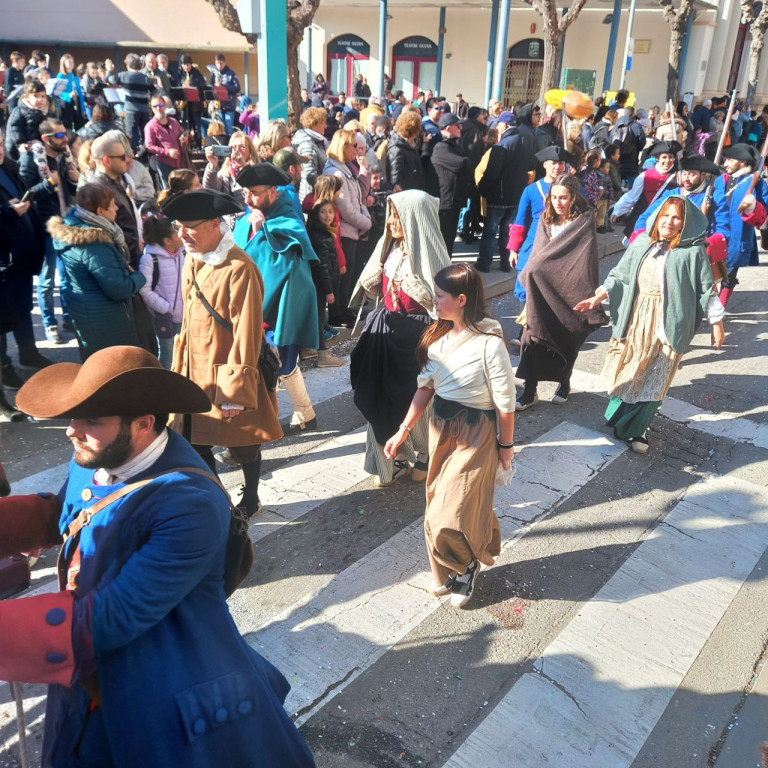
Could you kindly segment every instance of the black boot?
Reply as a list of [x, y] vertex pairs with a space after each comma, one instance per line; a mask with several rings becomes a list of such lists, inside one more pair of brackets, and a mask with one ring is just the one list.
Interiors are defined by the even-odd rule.
[[263, 508], [260, 502], [258, 492], [261, 464], [261, 455], [260, 452], [258, 456], [255, 460], [242, 464], [242, 469], [244, 477], [244, 489], [242, 498], [237, 506], [249, 519], [259, 515], [263, 512]]
[[26, 416], [8, 403], [8, 402], [2, 394], [1, 386], [0, 389], [0, 422], [20, 422], [26, 420]]

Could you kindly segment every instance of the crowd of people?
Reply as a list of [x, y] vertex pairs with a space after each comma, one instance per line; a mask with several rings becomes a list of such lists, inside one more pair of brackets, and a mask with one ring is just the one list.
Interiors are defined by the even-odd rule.
[[[359, 77], [353, 99], [331, 94], [321, 74], [303, 94], [295, 130], [284, 120], [260, 123], [255, 106], [239, 99], [240, 85], [220, 54], [208, 83], [187, 55], [172, 79], [167, 57], [128, 55], [122, 73], [90, 61], [81, 73], [68, 53], [60, 62], [64, 90], [52, 97], [44, 84], [45, 57], [35, 50], [29, 60], [14, 52], [4, 87], [15, 98], [0, 147], [0, 346], [3, 388], [18, 392], [15, 408], [0, 396], [2, 419], [67, 418], [76, 458], [65, 499], [28, 501], [35, 514], [70, 520], [86, 501], [155, 470], [203, 473], [210, 481], [180, 540], [158, 503], [142, 523], [158, 550], [148, 555], [137, 530], [121, 553], [116, 535], [136, 501], [99, 523], [113, 526], [103, 545], [94, 536], [64, 547], [69, 589], [83, 589], [55, 606], [75, 623], [74, 674], [51, 677], [59, 685], [49, 700], [51, 764], [70, 765], [58, 750], [75, 745], [85, 761], [101, 759], [122, 738], [110, 718], [115, 693], [87, 686], [87, 673], [143, 654], [142, 633], [154, 630], [165, 643], [175, 624], [199, 623], [225, 612], [223, 587], [205, 594], [204, 582], [222, 580], [226, 532], [204, 543], [196, 510], [211, 504], [227, 519], [217, 493], [217, 463], [242, 469], [244, 484], [234, 513], [245, 520], [262, 513], [259, 488], [262, 445], [319, 427], [299, 361], [316, 358], [320, 368], [341, 366], [326, 343], [357, 322], [367, 299], [375, 299], [350, 358], [355, 404], [368, 422], [364, 466], [381, 488], [406, 477], [426, 485], [425, 529], [433, 592], [461, 608], [471, 600], [481, 564], [491, 565], [502, 544], [493, 506], [494, 485], [507, 479], [514, 459], [514, 414], [536, 406], [540, 381], [557, 382], [553, 403], [568, 402], [576, 357], [588, 334], [610, 322], [612, 330], [604, 371], [610, 398], [605, 423], [638, 454], [649, 451], [648, 428], [705, 316], [716, 348], [723, 344], [725, 311], [741, 267], [757, 262], [756, 229], [766, 224], [768, 198], [758, 149], [768, 117], [705, 102], [693, 110], [632, 109], [622, 90], [588, 117], [562, 124], [562, 113], [537, 104], [473, 106], [426, 93], [411, 101], [399, 90], [379, 99]], [[311, 765], [311, 755], [277, 703], [285, 697], [285, 679], [264, 660], [251, 657], [247, 673], [223, 663], [218, 693], [178, 693], [183, 724], [162, 721], [169, 753], [148, 758], [142, 743], [123, 746], [137, 764], [178, 765], [174, 743], [244, 766], [245, 720], [254, 712], [249, 686], [269, 691], [270, 711], [257, 737], [282, 765]], [[500, 324], [487, 313], [482, 280], [497, 258], [501, 271], [517, 270], [515, 294], [522, 304], [516, 373]], [[34, 277], [46, 338], [55, 344], [74, 333], [83, 365], [63, 370], [36, 349], [32, 321]], [[598, 267], [598, 235], [621, 221], [631, 243], [601, 284]], [[227, 89], [212, 113], [170, 100], [180, 76], [182, 87]], [[148, 618], [130, 604], [131, 578], [151, 578], [155, 612]], [[200, 569], [179, 567], [171, 585], [156, 563], [182, 564], [184, 542], [199, 553]], [[231, 618], [218, 640], [224, 659], [244, 661]], [[479, 256], [473, 265], [451, 262], [455, 241], [479, 238]], [[282, 386], [294, 405], [289, 424], [280, 425], [276, 387]], [[122, 87], [124, 107], [118, 116], [103, 97], [105, 85]], [[127, 610], [125, 633], [109, 627], [110, 610]], [[189, 687], [209, 684], [203, 671], [181, 675]], [[113, 550], [125, 567], [116, 573], [98, 547]], [[117, 397], [112, 380], [136, 387], [137, 396]], [[159, 662], [150, 652], [139, 677], [155, 675]], [[16, 337], [17, 365], [9, 357], [5, 334]], [[59, 271], [61, 326], [52, 296]], [[188, 160], [198, 151], [203, 166], [197, 173]], [[205, 696], [220, 701], [209, 718]], [[39, 530], [35, 547], [52, 544]], [[68, 397], [53, 394], [68, 380]], [[166, 679], [164, 695], [180, 685]], [[35, 374], [25, 384], [17, 369]]]

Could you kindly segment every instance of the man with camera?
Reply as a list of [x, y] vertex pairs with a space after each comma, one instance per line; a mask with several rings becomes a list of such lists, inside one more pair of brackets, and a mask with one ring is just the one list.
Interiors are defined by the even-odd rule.
[[[74, 202], [79, 176], [77, 165], [70, 151], [66, 131], [63, 124], [54, 119], [46, 119], [39, 126], [39, 140], [30, 143], [21, 157], [20, 172], [25, 183], [34, 197], [37, 210], [44, 227], [52, 216], [63, 216]], [[63, 343], [54, 313], [54, 293], [57, 256], [51, 235], [45, 234], [45, 261], [39, 276], [37, 288], [37, 300], [42, 316], [45, 337], [56, 344]], [[60, 299], [62, 308], [63, 330], [74, 332], [66, 307], [65, 296], [67, 281], [65, 270], [59, 265], [61, 284]]]

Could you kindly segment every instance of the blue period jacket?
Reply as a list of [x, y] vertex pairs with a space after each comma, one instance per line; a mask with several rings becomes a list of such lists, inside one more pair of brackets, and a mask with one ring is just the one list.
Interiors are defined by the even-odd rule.
[[[102, 705], [94, 708], [84, 685], [49, 686], [42, 764], [47, 767], [189, 768], [218, 766], [308, 768], [315, 763], [303, 740], [281, 705], [290, 687], [281, 673], [243, 641], [229, 612], [222, 584], [230, 515], [229, 504], [220, 489], [204, 476], [174, 473], [152, 482], [99, 512], [81, 534], [81, 565], [74, 610], [73, 639], [80, 681], [97, 677]], [[94, 486], [93, 472], [73, 464], [60, 496], [63, 507], [59, 528], [63, 531], [90, 498], [90, 504], [123, 486]], [[206, 467], [191, 446], [176, 433], [169, 432], [168, 445], [154, 465], [131, 481], [183, 466]]]
[[530, 256], [537, 232], [539, 219], [544, 209], [546, 200], [551, 184], [543, 179], [525, 187], [520, 199], [514, 224], [510, 225], [508, 248], [518, 254], [516, 267], [518, 276], [515, 285], [514, 294], [521, 302], [525, 302], [526, 293], [520, 279], [523, 270]]
[[749, 215], [742, 215], [737, 210], [750, 185], [752, 174], [748, 173], [729, 184], [730, 178], [728, 174], [720, 175], [715, 182], [715, 193], [726, 196], [730, 228], [730, 236], [728, 245], [727, 268], [729, 272], [738, 267], [753, 266], [758, 265], [758, 252], [755, 228], [761, 226], [765, 220], [768, 203], [768, 188], [762, 178], [755, 187], [754, 194], [757, 203], [755, 211]]

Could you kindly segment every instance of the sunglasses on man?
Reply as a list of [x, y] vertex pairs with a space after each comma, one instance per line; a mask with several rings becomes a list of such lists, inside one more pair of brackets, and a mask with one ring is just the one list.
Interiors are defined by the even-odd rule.
[[167, 106], [163, 103], [156, 103], [158, 104], [153, 104], [152, 107], [154, 109], [165, 109], [166, 107]]
[[48, 133], [47, 133], [43, 136], [56, 138], [58, 139], [62, 139], [67, 137], [67, 133], [63, 131], [58, 132]]

